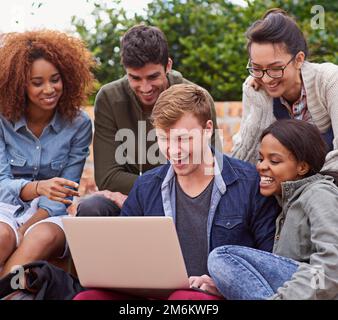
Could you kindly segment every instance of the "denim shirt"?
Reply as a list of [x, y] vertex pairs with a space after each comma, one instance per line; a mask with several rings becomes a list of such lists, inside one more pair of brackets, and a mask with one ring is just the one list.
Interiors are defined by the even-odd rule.
[[[20, 198], [20, 194], [23, 187], [30, 182], [36, 180], [43, 180], [55, 177], [62, 177], [77, 182], [79, 182], [86, 159], [89, 153], [89, 146], [92, 136], [92, 126], [91, 121], [87, 114], [81, 111], [77, 117], [71, 122], [63, 119], [57, 111], [50, 122], [44, 129], [39, 139], [33, 134], [27, 126], [24, 116], [18, 122], [12, 123], [0, 115], [0, 202], [11, 204], [19, 207], [14, 216], [19, 216], [28, 209], [30, 202], [25, 202]], [[66, 215], [66, 205], [59, 202], [53, 201], [44, 196], [40, 196], [38, 207], [46, 210], [50, 216]]]
[[[208, 244], [208, 252], [221, 245], [234, 244], [252, 247], [267, 251], [272, 250], [275, 227], [275, 220], [280, 209], [274, 197], [265, 198], [259, 193], [259, 176], [254, 166], [246, 162], [225, 156], [216, 152], [215, 175], [209, 211], [207, 226]], [[171, 216], [175, 223], [176, 213], [175, 174], [171, 164], [167, 164], [148, 171], [137, 179], [122, 208], [121, 215], [126, 216]]]

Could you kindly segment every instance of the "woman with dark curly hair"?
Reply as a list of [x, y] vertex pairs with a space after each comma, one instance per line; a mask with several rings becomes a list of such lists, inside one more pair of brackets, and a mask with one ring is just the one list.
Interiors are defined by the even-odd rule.
[[42, 30], [7, 34], [2, 37], [0, 45], [0, 221], [0, 269], [3, 265], [2, 275], [8, 274], [13, 266], [20, 265], [36, 260], [62, 257], [66, 252], [66, 244], [61, 217], [67, 214], [66, 208], [71, 202], [71, 197], [78, 195], [77, 189], [92, 138], [92, 128], [90, 119], [80, 108], [91, 88], [94, 80], [91, 70], [95, 64], [92, 56], [81, 40], [58, 31]]

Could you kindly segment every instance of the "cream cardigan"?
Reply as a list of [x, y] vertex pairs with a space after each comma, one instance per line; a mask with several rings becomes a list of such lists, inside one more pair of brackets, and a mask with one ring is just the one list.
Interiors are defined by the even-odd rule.
[[[338, 178], [338, 80], [338, 66], [331, 63], [324, 63], [320, 64], [305, 62], [301, 68], [301, 72], [307, 97], [307, 106], [314, 122], [318, 128], [322, 133], [326, 132], [331, 125], [332, 127], [334, 136], [333, 145], [334, 150], [328, 153], [326, 157], [326, 161], [322, 171], [333, 173], [336, 178]], [[264, 90], [255, 91], [248, 83], [249, 77], [243, 85], [243, 113], [240, 131], [233, 138], [234, 145], [232, 155], [242, 160], [248, 161], [256, 164], [258, 156], [258, 152], [259, 140], [263, 130], [276, 120], [273, 114], [273, 98], [267, 95]]]

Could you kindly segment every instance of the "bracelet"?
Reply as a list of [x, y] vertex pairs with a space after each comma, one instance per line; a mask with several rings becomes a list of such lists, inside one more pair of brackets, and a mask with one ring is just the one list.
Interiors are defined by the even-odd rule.
[[35, 191], [38, 196], [40, 196], [40, 194], [38, 192], [38, 185], [40, 181], [37, 181], [36, 186], [36, 187]]

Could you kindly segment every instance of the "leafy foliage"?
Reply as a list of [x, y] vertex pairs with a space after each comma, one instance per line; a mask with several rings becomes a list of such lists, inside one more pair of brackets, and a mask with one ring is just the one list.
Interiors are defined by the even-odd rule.
[[86, 42], [98, 60], [99, 66], [96, 75], [101, 85], [119, 78], [125, 73], [120, 63], [119, 49], [120, 39], [124, 32], [133, 25], [141, 22], [159, 27], [167, 36], [175, 69], [179, 71], [188, 79], [204, 87], [211, 93], [215, 100], [222, 101], [241, 100], [242, 83], [247, 75], [246, 67], [247, 59], [245, 32], [252, 22], [260, 18], [267, 9], [277, 7], [284, 9], [295, 18], [305, 34], [309, 44], [311, 61], [318, 62], [329, 61], [338, 64], [338, 1], [324, 0], [320, 4], [325, 11], [325, 29], [314, 29], [311, 23], [316, 17], [317, 11], [310, 12], [314, 5], [318, 5], [317, 1], [311, 0], [246, 0], [247, 6], [241, 6], [226, 0], [153, 0], [148, 6], [145, 15], [136, 15], [128, 17], [119, 0], [112, 0], [109, 4], [94, 3], [95, 8], [92, 14], [95, 21], [95, 27], [90, 29], [83, 20], [73, 17], [73, 24], [80, 35]]

